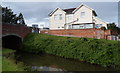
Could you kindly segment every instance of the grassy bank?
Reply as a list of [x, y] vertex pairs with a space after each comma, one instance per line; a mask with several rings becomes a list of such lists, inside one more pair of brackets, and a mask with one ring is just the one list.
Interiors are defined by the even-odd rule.
[[[25, 70], [21, 67], [23, 67], [23, 64], [19, 62], [19, 63], [16, 64], [14, 58], [9, 58], [8, 56], [8, 58], [4, 56], [2, 56], [2, 71], [21, 71]], [[6, 49], [2, 49], [2, 54], [5, 55], [9, 54], [10, 56], [10, 53], [14, 53], [15, 51], [16, 50]]]
[[19, 63], [20, 64], [15, 64], [14, 60], [10, 59], [8, 59], [5, 57], [3, 57], [2, 60], [2, 71], [23, 71], [23, 68], [21, 68], [21, 64]]
[[5, 54], [14, 53], [15, 51], [16, 50], [6, 49], [2, 49], [2, 54], [4, 55]]
[[23, 50], [31, 53], [37, 53], [44, 52], [46, 53], [55, 55], [60, 56], [66, 58], [70, 58], [79, 59], [80, 61], [84, 61], [96, 64], [99, 64], [106, 67], [107, 66], [109, 66], [120, 65], [120, 41], [112, 41], [100, 39], [98, 40], [99, 39], [83, 38], [68, 37], [56, 36], [41, 34], [30, 34], [24, 39], [23, 46]]
[[[2, 56], [0, 56], [0, 72], [2, 72]], [[2, 52], [0, 48], [0, 55], [2, 55]]]

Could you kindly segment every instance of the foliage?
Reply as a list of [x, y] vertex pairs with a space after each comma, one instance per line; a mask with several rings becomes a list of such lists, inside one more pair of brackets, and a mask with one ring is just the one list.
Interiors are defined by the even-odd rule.
[[2, 72], [2, 57], [0, 57], [0, 72]]
[[102, 30], [106, 30], [106, 28], [102, 26], [101, 28]]
[[92, 63], [99, 64], [105, 66], [120, 65], [120, 47], [119, 49], [120, 45], [120, 41], [113, 41], [101, 39], [84, 38], [67, 37], [57, 36], [48, 35], [42, 34], [30, 34], [24, 39], [23, 44], [23, 48], [22, 50], [32, 53], [39, 53], [44, 52], [46, 53], [55, 55], [60, 56], [66, 58], [71, 58], [78, 59], [82, 61], [86, 61]]
[[24, 19], [22, 13], [19, 14], [19, 16], [16, 16], [18, 15], [13, 13], [15, 12], [11, 11], [13, 10], [7, 7], [2, 7], [2, 21], [3, 23], [16, 24], [24, 24], [25, 25]]
[[18, 17], [18, 24], [25, 24], [25, 23], [22, 13], [20, 13]]
[[113, 23], [109, 23], [107, 26], [109, 27], [107, 28], [118, 32], [119, 35], [120, 33], [120, 28], [115, 25], [117, 24]]

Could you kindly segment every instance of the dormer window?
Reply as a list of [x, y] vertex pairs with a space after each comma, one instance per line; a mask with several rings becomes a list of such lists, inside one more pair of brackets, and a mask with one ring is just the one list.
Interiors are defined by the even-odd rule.
[[80, 16], [82, 19], [85, 15], [85, 12], [81, 12]]

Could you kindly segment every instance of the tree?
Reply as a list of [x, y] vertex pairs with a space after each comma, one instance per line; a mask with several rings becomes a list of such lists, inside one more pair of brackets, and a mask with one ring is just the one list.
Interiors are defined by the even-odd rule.
[[16, 16], [18, 15], [13, 13], [15, 12], [11, 11], [13, 10], [7, 7], [2, 7], [2, 21], [3, 23], [16, 24], [24, 24], [25, 25], [24, 19], [22, 13], [19, 14], [19, 16]]
[[110, 23], [106, 26], [108, 26], [108, 29], [113, 30], [118, 32], [119, 35], [120, 33], [120, 28], [116, 26], [117, 25], [113, 22], [114, 23]]
[[102, 30], [106, 30], [106, 29], [103, 25], [101, 28]]
[[25, 23], [22, 13], [20, 13], [18, 17], [18, 24], [26, 25], [25, 24]]
[[15, 23], [16, 18], [16, 14], [13, 13], [11, 9], [6, 8], [8, 7], [3, 8], [5, 7], [2, 7], [2, 22], [7, 23], [11, 23], [9, 24], [14, 23]]

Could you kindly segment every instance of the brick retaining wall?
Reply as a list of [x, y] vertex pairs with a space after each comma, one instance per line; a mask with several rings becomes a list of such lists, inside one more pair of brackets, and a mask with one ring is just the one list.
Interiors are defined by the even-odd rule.
[[78, 37], [82, 37], [93, 38], [104, 39], [108, 39], [109, 41], [109, 37], [107, 37], [108, 35], [117, 34], [114, 32], [115, 33], [111, 33], [111, 30], [103, 30], [94, 28], [92, 29], [70, 29], [56, 30], [43, 30], [39, 33], [46, 34], [54, 35], [61, 36], [67, 36]]

